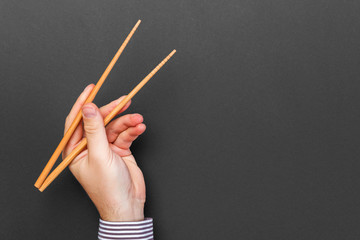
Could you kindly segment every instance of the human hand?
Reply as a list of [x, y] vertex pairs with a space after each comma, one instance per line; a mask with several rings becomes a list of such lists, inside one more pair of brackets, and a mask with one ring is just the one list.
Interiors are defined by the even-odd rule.
[[[65, 128], [65, 133], [74, 119], [78, 111], [82, 109], [83, 119], [83, 123], [78, 126], [63, 152], [64, 159], [77, 145], [81, 141], [83, 137], [87, 137], [87, 149], [81, 152], [72, 162], [69, 166], [69, 169], [85, 190], [96, 207], [100, 215], [101, 219], [108, 221], [137, 221], [145, 219], [143, 211], [146, 196], [145, 191], [145, 184], [142, 172], [137, 165], [134, 157], [129, 149], [133, 141], [147, 129], [143, 123], [143, 117], [139, 114], [128, 114], [120, 117], [110, 123], [105, 128], [103, 118], [113, 110], [123, 97], [112, 102], [98, 109], [95, 104], [89, 103], [82, 106], [93, 88], [93, 84], [86, 87], [75, 103], [66, 119]], [[125, 111], [129, 106], [130, 102], [120, 111], [121, 112]]]

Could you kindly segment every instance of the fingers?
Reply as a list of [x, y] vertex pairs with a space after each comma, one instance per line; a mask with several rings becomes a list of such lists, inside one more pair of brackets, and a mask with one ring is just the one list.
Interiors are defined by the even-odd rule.
[[[128, 149], [130, 146], [132, 141], [136, 139], [136, 132], [139, 132], [136, 128], [143, 120], [142, 116], [139, 114], [127, 115], [115, 120], [107, 127], [106, 132], [103, 123], [103, 117], [107, 116], [126, 96], [123, 96], [116, 100], [115, 100], [99, 109], [93, 104], [84, 104], [89, 95], [94, 87], [94, 84], [89, 84], [84, 90], [78, 98], [66, 119], [64, 133], [68, 130], [71, 124], [74, 120], [78, 112], [82, 109], [83, 123], [79, 124], [64, 150], [64, 154], [65, 156], [70, 153], [77, 144], [85, 135], [88, 142], [89, 160], [94, 159], [101, 159], [105, 157], [104, 154], [109, 153], [108, 134], [109, 138], [109, 142], [117, 141], [119, 147]], [[131, 102], [130, 100], [119, 112], [120, 113], [126, 110], [130, 106]], [[121, 135], [125, 139], [118, 139], [120, 133], [125, 131], [129, 132]], [[140, 129], [139, 136], [145, 129], [145, 124]], [[130, 129], [132, 126], [136, 131]], [[82, 126], [84, 126], [84, 130], [83, 132]], [[130, 134], [133, 137], [129, 137]]]
[[[127, 96], [123, 96], [119, 98], [100, 108], [100, 111], [103, 118], [105, 118], [120, 102]], [[130, 106], [131, 102], [131, 99], [118, 113], [118, 114], [123, 112]]]
[[122, 116], [108, 124], [106, 128], [106, 132], [108, 140], [111, 143], [115, 141], [119, 135], [121, 133], [127, 129], [131, 127], [134, 127], [143, 122], [143, 118], [142, 115], [138, 114], [128, 114], [123, 116]]
[[94, 103], [88, 103], [83, 106], [82, 111], [84, 126], [85, 135], [87, 139], [88, 155], [89, 162], [92, 161], [100, 161], [104, 159], [109, 159], [110, 149], [105, 130], [103, 119], [99, 110]]
[[95, 85], [94, 84], [90, 84], [85, 88], [76, 101], [66, 119], [65, 124], [64, 135], [68, 129], [75, 118], [77, 114], [81, 109], [82, 105], [83, 105], [87, 98], [90, 94]]
[[128, 150], [130, 155], [130, 151], [129, 149], [133, 141], [146, 130], [146, 128], [145, 124], [141, 123], [139, 124], [138, 124], [134, 127], [130, 127], [121, 133], [119, 135], [113, 144], [117, 147], [124, 150]]

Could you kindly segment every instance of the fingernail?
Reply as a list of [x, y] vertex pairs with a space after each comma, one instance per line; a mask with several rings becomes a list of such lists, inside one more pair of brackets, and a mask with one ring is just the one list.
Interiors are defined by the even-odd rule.
[[88, 90], [94, 86], [94, 84], [89, 84], [89, 85], [85, 87], [84, 92]]
[[96, 112], [95, 108], [94, 108], [91, 106], [87, 106], [83, 108], [82, 111], [84, 117], [88, 118], [92, 118], [96, 116]]

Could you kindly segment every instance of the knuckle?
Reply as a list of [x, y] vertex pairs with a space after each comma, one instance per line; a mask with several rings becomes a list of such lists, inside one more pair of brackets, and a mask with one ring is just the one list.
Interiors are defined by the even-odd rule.
[[116, 130], [118, 129], [110, 128], [108, 129], [107, 130], [107, 135], [115, 135], [115, 136], [119, 134], [119, 131]]
[[84, 125], [84, 129], [86, 133], [91, 134], [96, 133], [98, 129], [98, 127], [96, 123], [92, 123], [90, 124], [86, 124]]

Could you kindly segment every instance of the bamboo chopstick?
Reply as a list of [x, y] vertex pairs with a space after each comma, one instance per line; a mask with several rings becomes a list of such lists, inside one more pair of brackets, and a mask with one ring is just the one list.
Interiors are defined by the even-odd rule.
[[[35, 187], [39, 188], [43, 183], [45, 179], [51, 170], [56, 161], [68, 142], [81, 120], [82, 116], [81, 111], [79, 111], [74, 120], [61, 141], [38, 178], [34, 185]], [[139, 19], [138, 21], [129, 34], [111, 61], [99, 80], [93, 89], [88, 97], [85, 102], [86, 103], [92, 102], [99, 90], [109, 74], [115, 64], [128, 43], [141, 22]]]
[[[105, 127], [117, 114], [136, 93], [147, 83], [164, 64], [175, 54], [176, 50], [174, 50], [159, 64], [140, 82], [122, 101], [105, 117], [104, 122]], [[74, 150], [62, 161], [46, 179], [39, 189], [42, 193], [46, 189], [57, 176], [64, 170], [81, 151], [84, 150], [87, 144], [87, 139], [83, 138], [82, 140]]]

